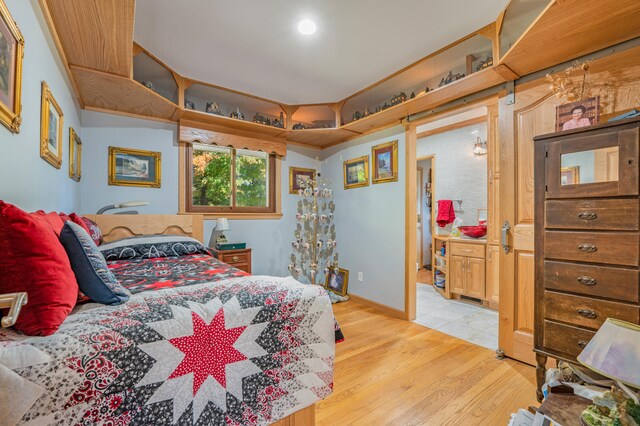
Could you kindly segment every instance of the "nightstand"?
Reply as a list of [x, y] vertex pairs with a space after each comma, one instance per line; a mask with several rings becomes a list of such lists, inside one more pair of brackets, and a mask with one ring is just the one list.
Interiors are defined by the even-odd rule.
[[252, 263], [251, 258], [251, 248], [232, 250], [219, 250], [210, 247], [209, 249], [214, 256], [218, 259], [236, 268], [244, 271], [251, 274], [251, 267]]

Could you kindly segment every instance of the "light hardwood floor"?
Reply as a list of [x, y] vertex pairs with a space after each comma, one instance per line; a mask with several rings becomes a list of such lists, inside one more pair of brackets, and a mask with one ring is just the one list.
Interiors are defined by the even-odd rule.
[[511, 360], [497, 361], [494, 352], [414, 323], [392, 318], [363, 305], [351, 301], [333, 305], [336, 317], [346, 337], [345, 341], [337, 345], [334, 385], [334, 394], [317, 404], [316, 421], [317, 426], [352, 425], [469, 425], [507, 425], [510, 412], [535, 404], [535, 368]]

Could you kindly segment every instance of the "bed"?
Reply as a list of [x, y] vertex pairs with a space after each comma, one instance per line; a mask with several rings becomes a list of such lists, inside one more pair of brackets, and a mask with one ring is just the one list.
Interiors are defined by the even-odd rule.
[[180, 241], [180, 237], [192, 237], [202, 242], [202, 215], [103, 215], [89, 217], [100, 226], [106, 242], [121, 246], [103, 252], [107, 258], [113, 257], [108, 266], [131, 293], [130, 301], [122, 305], [110, 306], [89, 303], [78, 305], [56, 333], [46, 337], [26, 337], [9, 329], [0, 331], [0, 424], [198, 424], [302, 426], [314, 424], [314, 403], [332, 393], [335, 341], [341, 338], [327, 294], [321, 287], [303, 285], [290, 278], [249, 275], [217, 260], [201, 250], [188, 248], [184, 254], [154, 257], [145, 247], [146, 255], [123, 259], [119, 250], [135, 251], [139, 241], [111, 243], [120, 239], [150, 234], [163, 234], [162, 241]]

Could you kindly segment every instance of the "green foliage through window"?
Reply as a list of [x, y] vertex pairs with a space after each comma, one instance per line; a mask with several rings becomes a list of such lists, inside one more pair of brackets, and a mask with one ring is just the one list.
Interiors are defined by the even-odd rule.
[[[262, 152], [203, 145], [194, 145], [192, 159], [193, 174], [192, 189], [192, 202], [194, 206], [229, 207], [269, 207], [269, 155]], [[235, 170], [235, 192], [233, 186], [234, 180], [232, 175]]]

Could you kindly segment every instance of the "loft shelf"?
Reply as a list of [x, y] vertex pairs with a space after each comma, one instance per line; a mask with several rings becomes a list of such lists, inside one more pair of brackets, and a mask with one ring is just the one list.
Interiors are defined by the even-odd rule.
[[139, 46], [134, 43], [134, 51], [140, 51], [133, 58], [133, 79], [143, 85], [150, 84], [154, 87], [150, 89], [177, 105], [179, 93], [178, 85], [171, 70]]
[[286, 129], [279, 128], [252, 122], [253, 121], [241, 120], [189, 109], [181, 108], [179, 114], [179, 119], [225, 127], [231, 130], [237, 130], [259, 134], [273, 137], [277, 137], [286, 133]]
[[324, 147], [341, 142], [347, 139], [355, 137], [359, 135], [359, 133], [343, 128], [325, 128], [321, 129], [313, 129], [295, 130], [289, 131], [285, 138], [289, 141], [318, 147]]
[[[544, 10], [499, 61], [520, 76], [526, 75], [608, 47], [640, 36], [640, 2], [636, 0], [603, 0], [586, 2], [578, 0], [568, 0], [560, 1], [552, 0]], [[531, 54], [541, 50], [541, 46], [544, 54]]]
[[70, 68], [80, 95], [83, 100], [85, 107], [101, 110], [108, 110], [138, 116], [142, 116], [165, 120], [173, 120], [178, 106], [132, 79], [111, 74], [79, 67], [71, 66]]

